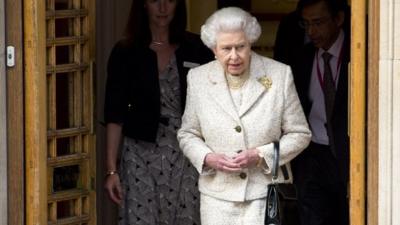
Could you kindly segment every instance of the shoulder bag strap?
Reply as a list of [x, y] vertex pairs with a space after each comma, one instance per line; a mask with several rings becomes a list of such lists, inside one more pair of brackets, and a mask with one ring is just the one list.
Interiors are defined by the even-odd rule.
[[279, 160], [279, 142], [274, 142], [274, 156], [273, 160], [272, 175], [273, 181], [276, 181], [278, 177]]

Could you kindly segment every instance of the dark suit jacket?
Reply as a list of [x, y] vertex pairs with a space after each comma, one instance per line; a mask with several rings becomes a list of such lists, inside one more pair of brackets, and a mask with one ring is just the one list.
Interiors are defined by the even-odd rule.
[[[348, 66], [350, 55], [349, 41], [346, 34], [344, 44], [343, 55], [339, 78], [335, 100], [334, 110], [332, 119], [335, 147], [335, 152], [338, 163], [340, 176], [344, 181], [348, 181], [349, 159], [349, 148], [348, 125]], [[299, 54], [295, 62], [292, 66], [293, 73], [297, 91], [306, 116], [308, 119], [312, 104], [308, 96], [314, 57], [315, 55], [316, 49], [311, 43], [304, 46], [303, 50]], [[308, 151], [304, 151], [305, 155]]]
[[[123, 124], [123, 134], [131, 138], [154, 142], [156, 138], [160, 116], [160, 90], [158, 77], [157, 54], [146, 45], [138, 44], [127, 44], [121, 41], [115, 45], [109, 58], [105, 102], [105, 123], [118, 123]], [[179, 46], [175, 53], [180, 82], [181, 102], [182, 111], [183, 113], [186, 95], [186, 76], [189, 69], [188, 62], [192, 63], [203, 64], [211, 60], [213, 55], [211, 51], [202, 43], [198, 35], [187, 33], [184, 41]]]

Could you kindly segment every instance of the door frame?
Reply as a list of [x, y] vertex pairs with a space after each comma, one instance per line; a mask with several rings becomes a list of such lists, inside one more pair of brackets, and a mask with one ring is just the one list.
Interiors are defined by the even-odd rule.
[[7, 133], [7, 163], [8, 177], [7, 181], [8, 191], [8, 223], [5, 224], [25, 225], [25, 189], [24, 142], [24, 97], [23, 78], [24, 74], [23, 67], [23, 25], [22, 0], [0, 0], [5, 7], [5, 21], [6, 33], [5, 31], [6, 46], [15, 46], [15, 67], [6, 68], [6, 93]]
[[367, 199], [366, 210], [367, 215], [366, 217], [368, 225], [374, 225], [378, 224], [378, 198], [379, 188], [378, 184], [379, 178], [379, 53], [380, 31], [380, 0], [370, 0], [368, 7], [368, 62], [368, 72], [367, 103], [367, 162], [367, 192], [366, 201]]
[[366, 8], [367, 4], [365, 0], [351, 0], [351, 54], [349, 75], [349, 114], [350, 157], [350, 199], [349, 204], [350, 224], [355, 225], [365, 225], [365, 172], [366, 147], [365, 143], [366, 139], [365, 135], [366, 131], [365, 127], [366, 121], [366, 36]]
[[[6, 130], [7, 126], [6, 113], [6, 75], [5, 77], [6, 67], [5, 63], [6, 59], [6, 51], [4, 51], [5, 47], [5, 27], [4, 0], [0, 0], [0, 62], [0, 177], [7, 177], [7, 134]], [[7, 224], [7, 182], [0, 182], [0, 224]]]
[[25, 196], [26, 208], [25, 213], [27, 225], [34, 224], [47, 224], [47, 213], [42, 212], [48, 212], [47, 207], [47, 149], [46, 96], [46, 55], [44, 51], [46, 48], [46, 26], [45, 7], [46, 1], [29, 0], [25, 0], [23, 5], [24, 61], [24, 103], [25, 111], [24, 118], [25, 130], [24, 134], [25, 138]]

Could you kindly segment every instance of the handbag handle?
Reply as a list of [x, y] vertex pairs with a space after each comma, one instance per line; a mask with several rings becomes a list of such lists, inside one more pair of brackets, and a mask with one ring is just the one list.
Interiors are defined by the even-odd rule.
[[279, 142], [275, 141], [274, 143], [273, 141], [274, 147], [274, 156], [273, 160], [272, 175], [272, 180], [274, 184], [277, 181], [278, 177], [279, 160], [279, 151], [280, 145], [279, 147]]
[[278, 176], [279, 160], [279, 142], [273, 142], [274, 148], [273, 162], [272, 169], [272, 184], [268, 184], [268, 188], [266, 200], [266, 213], [264, 223], [266, 225], [281, 225], [281, 211], [279, 201], [280, 203], [279, 196], [279, 185], [277, 180]]

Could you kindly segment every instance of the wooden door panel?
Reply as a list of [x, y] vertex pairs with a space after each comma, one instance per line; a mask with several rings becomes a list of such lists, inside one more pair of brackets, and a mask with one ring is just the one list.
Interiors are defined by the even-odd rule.
[[93, 76], [91, 66], [93, 59], [92, 49], [94, 38], [89, 32], [93, 23], [91, 15], [94, 7], [88, 7], [93, 4], [93, 0], [46, 0], [46, 59], [47, 113], [47, 190], [48, 224], [96, 224], [94, 178], [95, 180], [95, 150], [93, 128], [93, 92], [92, 88]]

